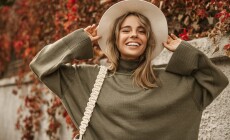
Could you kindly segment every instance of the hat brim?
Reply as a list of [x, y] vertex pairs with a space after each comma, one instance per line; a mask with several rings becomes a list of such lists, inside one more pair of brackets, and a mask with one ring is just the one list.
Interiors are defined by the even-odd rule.
[[107, 41], [112, 31], [113, 25], [116, 19], [121, 16], [127, 13], [128, 12], [136, 12], [141, 14], [148, 18], [151, 23], [151, 27], [153, 32], [153, 36], [155, 41], [155, 46], [153, 54], [154, 58], [158, 55], [160, 54], [164, 47], [162, 45], [163, 42], [167, 41], [168, 35], [168, 28], [166, 19], [162, 11], [156, 6], [149, 2], [141, 0], [126, 0], [117, 3], [111, 6], [103, 15], [99, 23], [97, 31], [98, 35], [102, 37], [98, 40], [98, 43], [102, 51], [105, 53], [106, 48], [108, 45], [107, 46]]

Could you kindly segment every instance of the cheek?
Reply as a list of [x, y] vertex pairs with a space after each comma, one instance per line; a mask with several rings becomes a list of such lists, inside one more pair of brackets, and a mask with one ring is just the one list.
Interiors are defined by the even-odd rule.
[[145, 35], [142, 36], [142, 40], [146, 45], [147, 43], [147, 36]]
[[146, 36], [142, 36], [141, 38], [142, 42], [145, 47], [147, 46], [147, 37]]
[[118, 41], [117, 42], [117, 46], [120, 47], [123, 45], [126, 39], [125, 35], [121, 34], [119, 34]]
[[125, 39], [126, 37], [124, 36], [127, 36], [123, 34], [119, 34], [118, 39], [119, 37], [119, 41], [121, 41]]
[[147, 47], [147, 37], [143, 37], [142, 39], [143, 43], [142, 55], [143, 54]]

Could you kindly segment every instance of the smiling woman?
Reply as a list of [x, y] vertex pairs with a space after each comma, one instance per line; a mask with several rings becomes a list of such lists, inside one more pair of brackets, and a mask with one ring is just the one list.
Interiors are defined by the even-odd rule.
[[[71, 33], [59, 40], [43, 48], [36, 56], [30, 64], [32, 70], [45, 85], [49, 88], [61, 99], [74, 123], [80, 130], [80, 135], [75, 139], [92, 140], [169, 140], [194, 140], [198, 139], [199, 128], [202, 112], [221, 92], [228, 85], [228, 80], [224, 74], [201, 52], [186, 42], [181, 40], [172, 34], [168, 36], [167, 25], [165, 17], [159, 8], [148, 2], [140, 0], [126, 0], [117, 3], [109, 8], [104, 14], [99, 22], [98, 31], [96, 25], [89, 26], [83, 29], [79, 29]], [[89, 59], [93, 57], [92, 46], [93, 41], [98, 41], [102, 50], [108, 57], [110, 64], [107, 71], [103, 66], [93, 65], [65, 65], [73, 59]], [[174, 53], [165, 69], [154, 68], [151, 64], [152, 60], [162, 51], [163, 46]], [[89, 93], [93, 87], [92, 94]], [[99, 95], [94, 93], [100, 93], [100, 97]], [[87, 125], [89, 127], [86, 132]]]

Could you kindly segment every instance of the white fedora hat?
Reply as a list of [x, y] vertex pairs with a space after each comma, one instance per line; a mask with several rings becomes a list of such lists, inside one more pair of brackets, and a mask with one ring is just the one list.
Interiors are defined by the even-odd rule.
[[128, 12], [136, 12], [141, 14], [148, 18], [151, 23], [151, 27], [152, 29], [155, 42], [155, 48], [153, 53], [154, 57], [155, 58], [163, 49], [162, 42], [163, 42], [167, 41], [168, 35], [168, 28], [166, 19], [163, 13], [158, 7], [151, 3], [143, 0], [124, 0], [113, 5], [104, 13], [99, 23], [97, 31], [98, 35], [102, 37], [98, 40], [98, 43], [101, 49], [105, 54], [105, 50], [108, 45], [107, 46], [107, 41], [109, 37], [112, 32], [113, 25], [116, 19], [121, 16], [127, 13]]

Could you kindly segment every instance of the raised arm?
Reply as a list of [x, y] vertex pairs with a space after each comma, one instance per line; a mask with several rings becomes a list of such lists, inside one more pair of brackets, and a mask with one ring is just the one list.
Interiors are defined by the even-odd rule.
[[65, 63], [70, 62], [75, 58], [80, 60], [81, 59], [88, 59], [93, 57], [93, 54], [92, 43], [89, 36], [88, 35], [83, 29], [80, 29], [73, 32], [52, 44], [45, 46], [34, 58], [30, 64], [30, 67], [32, 71], [36, 74], [41, 81], [45, 84], [57, 95], [61, 98], [62, 91], [61, 87], [62, 83], [75, 80], [75, 81], [79, 79], [75, 78], [76, 72], [76, 67], [69, 65], [65, 65]]
[[45, 46], [34, 58], [31, 62], [30, 65], [31, 70], [41, 79], [45, 76], [50, 74], [55, 71], [62, 65], [68, 62], [69, 62], [75, 58], [78, 59], [88, 59], [93, 57], [92, 43], [91, 43], [90, 39], [83, 29], [79, 29], [64, 37], [57, 41], [52, 44]]
[[197, 84], [194, 88], [198, 88], [202, 90], [202, 94], [193, 93], [193, 95], [197, 103], [199, 103], [199, 104], [202, 109], [204, 108], [212, 102], [214, 98], [216, 98], [221, 92], [228, 84], [228, 80], [227, 78], [218, 67], [214, 65], [208, 57], [203, 53], [192, 46], [188, 43], [184, 41], [182, 41], [175, 51], [166, 68], [166, 71], [184, 76], [190, 76], [194, 77]]

